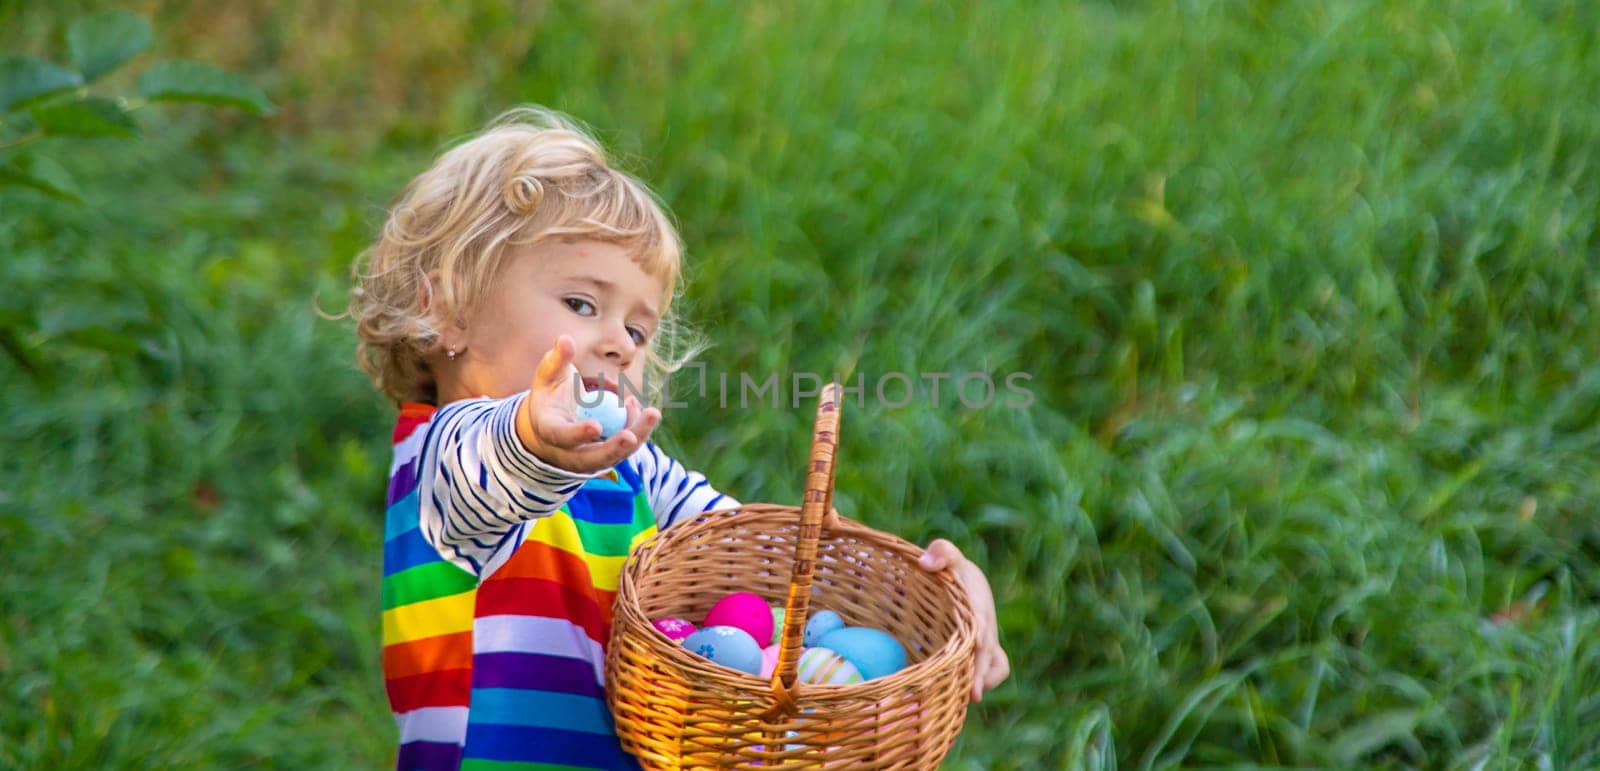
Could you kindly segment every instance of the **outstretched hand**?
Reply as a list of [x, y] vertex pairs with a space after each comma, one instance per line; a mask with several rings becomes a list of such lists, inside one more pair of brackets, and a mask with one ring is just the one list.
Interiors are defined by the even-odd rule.
[[530, 452], [551, 465], [577, 473], [591, 473], [612, 467], [630, 455], [645, 441], [661, 419], [660, 411], [653, 407], [641, 409], [636, 398], [630, 395], [625, 400], [626, 419], [624, 427], [608, 439], [601, 440], [601, 426], [596, 420], [578, 420], [575, 387], [577, 372], [573, 365], [574, 343], [569, 336], [561, 335], [551, 350], [544, 355], [535, 374], [527, 396], [518, 412], [516, 423], [518, 438]]
[[974, 612], [978, 645], [976, 650], [975, 675], [969, 695], [971, 701], [981, 701], [983, 692], [994, 688], [1006, 679], [1010, 672], [1009, 658], [1000, 644], [995, 604], [991, 588], [982, 570], [964, 556], [954, 544], [945, 539], [937, 539], [928, 545], [919, 561], [920, 567], [932, 573], [950, 568], [965, 591]]

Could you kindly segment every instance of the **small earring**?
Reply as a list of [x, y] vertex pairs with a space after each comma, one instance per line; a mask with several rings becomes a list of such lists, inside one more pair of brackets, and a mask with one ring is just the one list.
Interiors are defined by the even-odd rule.
[[453, 349], [447, 349], [447, 357], [452, 361], [456, 359], [458, 355], [457, 351]]

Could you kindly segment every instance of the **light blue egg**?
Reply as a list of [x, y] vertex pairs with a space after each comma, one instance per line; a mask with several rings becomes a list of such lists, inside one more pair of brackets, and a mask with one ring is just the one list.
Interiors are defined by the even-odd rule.
[[711, 626], [699, 630], [683, 639], [682, 645], [687, 649], [715, 663], [754, 675], [760, 672], [762, 660], [761, 648], [750, 634], [739, 628], [730, 626]]
[[907, 663], [907, 654], [902, 644], [889, 634], [880, 630], [863, 627], [846, 627], [830, 632], [821, 639], [819, 646], [833, 650], [856, 667], [865, 679], [869, 680], [892, 674], [904, 668]]
[[595, 420], [601, 425], [601, 438], [609, 438], [622, 429], [626, 422], [626, 411], [619, 395], [609, 390], [588, 391], [580, 398], [576, 413], [578, 420]]
[[824, 636], [845, 626], [843, 620], [836, 612], [829, 610], [821, 610], [812, 614], [807, 620], [803, 633], [803, 644], [807, 647], [816, 647]]

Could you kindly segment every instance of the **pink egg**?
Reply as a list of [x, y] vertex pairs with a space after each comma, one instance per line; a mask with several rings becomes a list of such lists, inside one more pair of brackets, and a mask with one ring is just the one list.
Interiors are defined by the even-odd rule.
[[771, 641], [773, 631], [773, 621], [771, 609], [765, 600], [755, 593], [747, 592], [738, 592], [726, 596], [717, 602], [706, 616], [704, 626], [733, 626], [748, 632], [756, 641]]
[[675, 642], [680, 641], [697, 631], [696, 627], [691, 623], [678, 617], [664, 617], [653, 620], [652, 624], [656, 629]]
[[762, 650], [762, 665], [758, 675], [763, 678], [770, 678], [772, 675], [778, 662], [780, 645], [774, 644], [768, 646]]

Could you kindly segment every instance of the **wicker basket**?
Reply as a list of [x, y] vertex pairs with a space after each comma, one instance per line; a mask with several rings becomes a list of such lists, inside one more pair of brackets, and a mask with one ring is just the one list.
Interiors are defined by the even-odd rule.
[[[606, 664], [607, 699], [623, 746], [650, 769], [717, 768], [780, 769], [936, 769], [961, 730], [973, 675], [975, 640], [973, 615], [962, 590], [948, 572], [929, 573], [916, 565], [921, 549], [901, 539], [838, 516], [831, 507], [840, 400], [837, 383], [821, 394], [803, 507], [757, 504], [712, 512], [664, 531], [640, 546], [628, 560], [620, 579]], [[719, 599], [735, 591], [753, 591], [769, 599], [787, 596], [779, 660], [771, 681], [712, 664], [655, 631], [651, 619], [668, 615], [698, 620]], [[894, 674], [853, 685], [799, 684], [796, 671], [805, 621], [812, 601], [839, 613], [848, 624], [875, 627], [890, 633], [906, 647], [909, 666]]]

